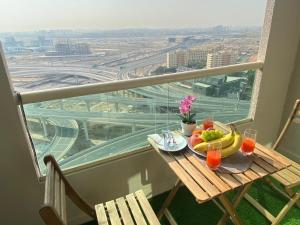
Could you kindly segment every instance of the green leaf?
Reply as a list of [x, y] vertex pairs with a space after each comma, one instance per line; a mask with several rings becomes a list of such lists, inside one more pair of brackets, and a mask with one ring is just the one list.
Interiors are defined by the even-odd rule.
[[197, 114], [193, 113], [190, 115], [190, 120], [193, 120], [196, 115]]

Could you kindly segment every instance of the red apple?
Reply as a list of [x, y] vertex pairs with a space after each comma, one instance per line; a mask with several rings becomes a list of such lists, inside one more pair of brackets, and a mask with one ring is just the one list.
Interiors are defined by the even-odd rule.
[[190, 139], [191, 143], [193, 147], [198, 144], [202, 142], [203, 142], [203, 140], [200, 136], [199, 134], [193, 134]]

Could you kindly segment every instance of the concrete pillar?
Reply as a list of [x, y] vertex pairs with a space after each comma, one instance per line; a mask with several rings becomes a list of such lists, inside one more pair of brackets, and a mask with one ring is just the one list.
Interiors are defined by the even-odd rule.
[[87, 111], [90, 112], [91, 111], [90, 108], [90, 101], [86, 100], [85, 103], [86, 103]]
[[114, 103], [115, 107], [115, 112], [119, 112], [119, 103], [116, 102]]
[[60, 103], [60, 109], [63, 110], [64, 110], [64, 105], [63, 107], [64, 100], [61, 100]]
[[132, 132], [133, 134], [136, 130], [136, 124], [134, 122], [132, 125]]
[[151, 104], [149, 105], [150, 109], [150, 113], [153, 113], [154, 115], [155, 111], [155, 104]]
[[240, 94], [241, 93], [237, 92], [237, 100], [235, 106], [235, 110], [236, 112], [239, 108], [240, 98]]
[[83, 126], [84, 134], [86, 141], [87, 141], [91, 140], [89, 138], [88, 132], [87, 123], [86, 121], [82, 121]]
[[46, 119], [44, 118], [40, 118], [41, 124], [43, 129], [44, 135], [44, 137], [48, 137], [48, 133], [47, 128]]

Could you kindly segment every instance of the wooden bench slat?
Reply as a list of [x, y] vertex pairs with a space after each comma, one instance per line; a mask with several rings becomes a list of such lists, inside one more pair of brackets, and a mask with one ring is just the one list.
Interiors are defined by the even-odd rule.
[[297, 124], [300, 124], [300, 118], [299, 117], [295, 117], [292, 121]]
[[97, 220], [99, 225], [109, 225], [106, 214], [105, 209], [103, 204], [101, 203], [102, 204], [95, 205], [96, 214], [97, 216]]
[[300, 182], [300, 178], [296, 175], [287, 169], [286, 169], [279, 171], [278, 174], [283, 177], [291, 183], [291, 184]]
[[201, 163], [196, 157], [189, 152], [186, 151], [184, 154], [189, 161], [209, 180], [217, 187], [220, 191], [225, 192], [230, 190], [230, 186], [226, 183], [220, 178], [212, 171], [207, 168], [203, 165]]
[[278, 169], [281, 169], [286, 167], [285, 165], [281, 163], [277, 160], [274, 158], [272, 158], [264, 152], [257, 148], [254, 152], [256, 156], [260, 157], [262, 159], [271, 165]]
[[117, 209], [115, 205], [115, 202], [112, 200], [107, 202], [106, 201], [105, 205], [107, 209], [107, 212], [109, 216], [109, 218], [111, 225], [122, 225]]
[[61, 182], [60, 188], [61, 202], [61, 217], [64, 223], [67, 223], [66, 214], [66, 200], [65, 185], [62, 179]]
[[238, 187], [241, 186], [241, 183], [237, 180], [230, 174], [222, 173], [218, 173], [219, 177], [225, 182], [232, 188], [233, 188], [233, 189]]
[[279, 175], [281, 174], [275, 173], [271, 175], [271, 176], [282, 184], [286, 186], [290, 185], [290, 182], [288, 181], [284, 178]]
[[145, 214], [149, 224], [152, 225], [160, 225], [159, 221], [154, 212], [143, 191], [139, 190], [140, 191], [135, 192], [135, 194], [139, 202], [141, 207], [143, 210], [144, 214]]
[[59, 175], [57, 171], [55, 171], [55, 172], [54, 176], [55, 174], [54, 182], [55, 180], [54, 187], [54, 194], [55, 192], [54, 201], [54, 206], [59, 216], [60, 214], [61, 216], [61, 198], [60, 193], [61, 195], [61, 191], [60, 188], [61, 190], [60, 184], [61, 180]]
[[297, 113], [296, 111], [296, 116], [300, 117], [300, 109], [298, 109]]
[[294, 162], [292, 164], [293, 168], [294, 167], [300, 171], [300, 165], [298, 163]]
[[47, 165], [47, 174], [45, 184], [45, 196], [44, 203], [47, 205], [53, 205], [54, 201], [54, 172], [54, 167], [50, 161]]
[[258, 166], [254, 161], [250, 167], [252, 170], [256, 172], [259, 176], [263, 177], [269, 174], [268, 173], [268, 172], [261, 167], [259, 166]]
[[123, 197], [119, 197], [121, 198], [116, 199], [116, 202], [119, 209], [119, 211], [121, 215], [122, 221], [123, 219], [123, 224], [128, 225], [134, 225], [134, 222], [132, 218], [129, 210], [126, 203], [125, 199]]
[[136, 224], [141, 225], [147, 225], [147, 224], [142, 213], [136, 200], [133, 194], [132, 193], [128, 195], [127, 194], [126, 198], [129, 206], [131, 210], [133, 216], [135, 220]]
[[202, 188], [204, 190], [212, 197], [216, 196], [216, 195], [220, 194], [219, 190], [214, 186], [202, 175], [200, 171], [195, 168], [183, 155], [179, 154], [178, 155], [174, 155], [174, 156], [179, 164], [186, 170], [186, 172], [190, 174], [190, 175]]
[[273, 173], [277, 171], [277, 169], [271, 165], [269, 164], [265, 161], [258, 157], [255, 157], [254, 162], [261, 167], [270, 173]]
[[258, 149], [266, 154], [280, 162], [286, 166], [289, 166], [291, 164], [291, 160], [279, 153], [272, 149], [272, 150], [267, 148], [264, 146], [258, 143], [256, 143], [256, 149]]
[[295, 174], [300, 177], [300, 170], [298, 169], [293, 165], [287, 168], [287, 169], [294, 173]]

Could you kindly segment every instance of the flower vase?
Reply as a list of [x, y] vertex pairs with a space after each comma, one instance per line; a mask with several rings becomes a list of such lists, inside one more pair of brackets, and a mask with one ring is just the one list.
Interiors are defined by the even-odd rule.
[[194, 131], [196, 127], [196, 123], [185, 123], [181, 121], [182, 133], [184, 134], [182, 135], [189, 136], [187, 137], [191, 136], [193, 131]]

